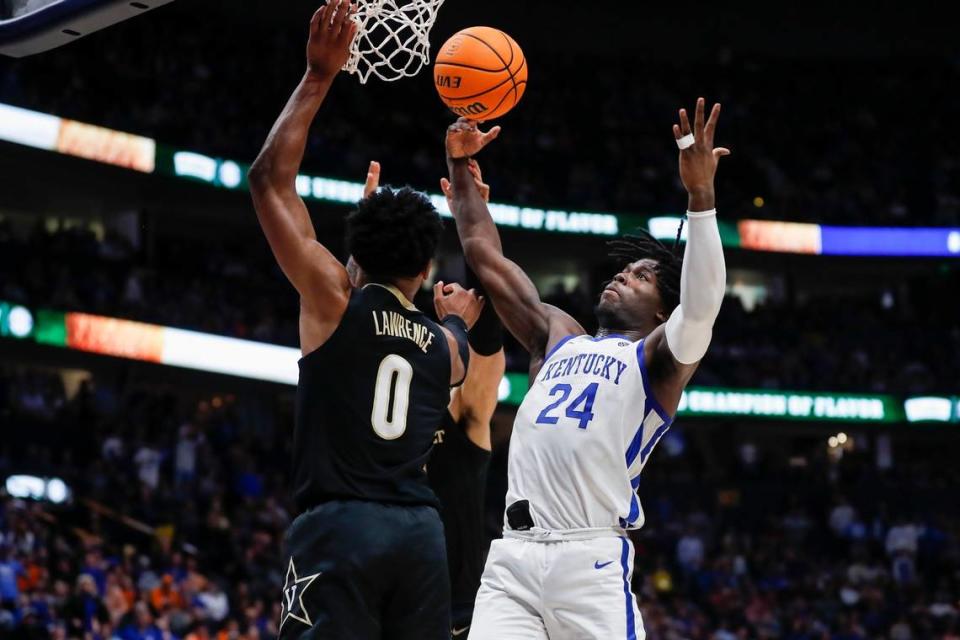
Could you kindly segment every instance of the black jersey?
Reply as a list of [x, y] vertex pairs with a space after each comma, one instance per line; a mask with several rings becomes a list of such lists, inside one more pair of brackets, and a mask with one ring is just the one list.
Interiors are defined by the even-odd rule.
[[485, 546], [484, 507], [486, 480], [491, 453], [470, 441], [462, 425], [455, 422], [449, 412], [445, 412], [442, 428], [436, 434], [433, 451], [428, 466], [429, 481], [440, 502], [446, 542], [453, 605], [472, 605], [478, 591], [484, 563]]
[[300, 512], [331, 499], [360, 499], [395, 504], [436, 505], [436, 498], [428, 485], [423, 468], [430, 452], [435, 432], [447, 411], [451, 374], [450, 351], [442, 328], [410, 304], [400, 292], [389, 286], [371, 284], [352, 293], [340, 325], [326, 343], [300, 360], [300, 377], [297, 391], [294, 442], [294, 498]]

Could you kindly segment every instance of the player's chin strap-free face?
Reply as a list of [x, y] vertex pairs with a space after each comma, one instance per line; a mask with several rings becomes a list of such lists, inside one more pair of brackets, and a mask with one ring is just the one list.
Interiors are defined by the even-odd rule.
[[465, 379], [469, 364], [470, 354], [468, 339], [468, 330], [465, 321], [457, 315], [449, 314], [442, 319], [440, 324], [449, 330], [453, 335], [457, 343], [458, 352], [464, 367], [464, 378], [450, 387], [458, 387], [462, 385]]

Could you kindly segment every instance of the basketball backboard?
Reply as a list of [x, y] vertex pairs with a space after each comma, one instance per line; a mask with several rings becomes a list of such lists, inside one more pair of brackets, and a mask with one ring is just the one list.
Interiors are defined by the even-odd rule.
[[59, 47], [86, 35], [131, 18], [173, 1], [168, 0], [0, 0], [0, 53], [14, 57], [24, 57]]

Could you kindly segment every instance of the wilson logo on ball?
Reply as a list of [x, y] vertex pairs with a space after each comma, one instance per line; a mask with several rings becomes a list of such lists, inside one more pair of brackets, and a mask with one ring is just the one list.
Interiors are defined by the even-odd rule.
[[477, 102], [466, 106], [455, 106], [451, 107], [451, 110], [458, 115], [465, 116], [473, 116], [482, 114], [487, 111], [487, 107], [481, 103]]

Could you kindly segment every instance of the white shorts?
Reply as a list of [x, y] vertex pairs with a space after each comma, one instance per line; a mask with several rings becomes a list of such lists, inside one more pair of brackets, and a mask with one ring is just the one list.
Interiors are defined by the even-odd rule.
[[630, 585], [634, 558], [633, 545], [626, 537], [605, 537], [592, 539], [543, 542], [512, 538], [492, 542], [475, 605], [470, 640], [558, 640], [611, 639], [644, 640], [645, 634], [640, 614]]

